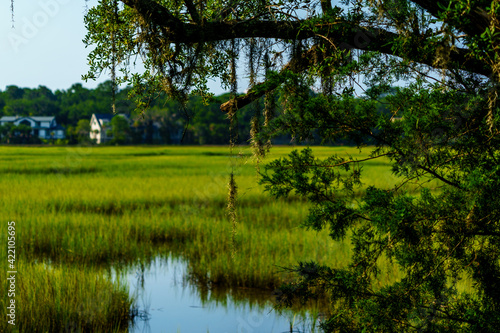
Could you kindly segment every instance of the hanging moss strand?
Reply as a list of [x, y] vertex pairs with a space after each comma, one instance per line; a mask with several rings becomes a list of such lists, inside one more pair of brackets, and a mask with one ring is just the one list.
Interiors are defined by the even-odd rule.
[[227, 212], [228, 212], [229, 219], [232, 225], [231, 243], [232, 251], [232, 258], [236, 253], [237, 249], [236, 248], [237, 220], [236, 206], [237, 194], [237, 187], [233, 171], [231, 172], [228, 187]]
[[11, 0], [11, 18], [12, 28], [14, 28], [14, 21], [15, 23], [14, 18], [14, 0]]
[[[263, 113], [264, 117], [264, 128], [269, 129], [270, 123], [274, 116], [275, 108], [275, 100], [273, 92], [266, 92], [264, 102], [264, 109]], [[267, 51], [264, 58], [264, 62], [266, 73], [266, 79], [269, 73], [272, 69], [272, 65], [269, 58], [269, 54]], [[269, 152], [271, 145], [271, 140], [267, 139], [266, 143], [264, 148], [266, 152]]]
[[236, 44], [235, 40], [231, 40], [231, 48], [232, 54], [230, 66], [231, 84], [231, 97], [233, 101], [232, 107], [228, 115], [230, 122], [230, 147], [231, 169], [230, 180], [229, 178], [228, 188], [227, 211], [230, 223], [232, 224], [231, 244], [232, 250], [232, 257], [234, 257], [236, 252], [236, 238], [237, 218], [236, 209], [237, 187], [234, 175], [235, 162], [236, 160], [233, 152], [238, 138], [237, 119], [236, 115], [237, 111], [236, 99], [237, 95], [236, 57]]
[[112, 101], [112, 113], [116, 115], [116, 93], [117, 89], [116, 70], [117, 57], [116, 56], [117, 52], [116, 45], [116, 41], [115, 34], [117, 30], [118, 6], [117, 0], [113, 0], [112, 5], [113, 14], [112, 12], [111, 32], [110, 35], [112, 45], [111, 60], [111, 67]]

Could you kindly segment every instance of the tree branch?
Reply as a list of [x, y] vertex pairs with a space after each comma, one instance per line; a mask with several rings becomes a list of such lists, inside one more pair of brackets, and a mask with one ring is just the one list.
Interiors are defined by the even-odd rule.
[[321, 0], [321, 5], [323, 13], [326, 14], [330, 11], [332, 10], [331, 0]]
[[460, 185], [460, 184], [453, 182], [445, 178], [429, 168], [424, 166], [420, 164], [417, 164], [417, 168], [418, 167], [428, 173], [447, 184], [459, 189], [463, 189]]
[[[357, 49], [371, 51], [376, 51], [386, 54], [403, 57], [412, 61], [428, 65], [435, 68], [444, 68], [436, 63], [436, 56], [438, 49], [444, 45], [424, 39], [414, 39], [411, 46], [415, 49], [426, 46], [429, 52], [411, 52], [394, 47], [399, 39], [399, 35], [381, 28], [371, 28], [360, 26], [339, 17], [335, 22], [328, 21], [316, 23], [311, 26], [308, 20], [280, 21], [249, 19], [244, 21], [234, 20], [222, 22], [207, 22], [202, 25], [194, 23], [186, 23], [177, 18], [167, 9], [153, 0], [120, 0], [125, 4], [136, 10], [144, 19], [149, 24], [159, 27], [163, 33], [162, 37], [170, 43], [181, 43], [190, 44], [202, 42], [212, 42], [242, 38], [263, 38], [287, 40], [300, 40], [309, 39], [321, 35], [326, 37], [335, 44], [345, 49]], [[445, 65], [449, 68], [455, 68], [487, 76], [491, 75], [491, 69], [470, 56], [468, 49], [458, 48], [450, 54], [450, 62]], [[434, 11], [436, 6], [431, 6], [429, 0], [416, 0]]]
[[192, 1], [193, 0], [186, 0], [184, 1], [190, 15], [194, 22], [201, 24], [201, 22], [202, 22], [194, 4]]
[[[471, 23], [458, 26], [454, 25], [454, 27], [470, 36], [475, 36], [479, 35], [484, 32], [486, 28], [490, 26], [490, 18], [488, 13], [482, 8], [477, 7], [473, 6], [469, 12], [465, 11], [461, 14], [461, 19], [466, 20]], [[432, 15], [437, 18], [441, 17], [440, 13], [443, 12], [443, 8], [447, 8], [451, 5], [449, 1], [437, 0], [410, 0], [420, 6], [430, 13]]]

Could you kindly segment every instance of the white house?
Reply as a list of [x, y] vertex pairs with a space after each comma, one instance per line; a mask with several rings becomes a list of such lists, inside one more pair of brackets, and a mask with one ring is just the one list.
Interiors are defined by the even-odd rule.
[[95, 143], [98, 144], [104, 143], [110, 141], [113, 137], [112, 130], [111, 119], [116, 116], [122, 116], [129, 121], [128, 117], [124, 114], [118, 114], [114, 115], [110, 114], [92, 114], [90, 122], [90, 131], [89, 135], [91, 140], [95, 140]]
[[90, 122], [90, 131], [89, 135], [91, 140], [95, 140], [96, 143], [99, 144], [106, 142], [112, 139], [111, 124], [110, 122], [113, 116], [114, 115], [108, 114], [92, 114]]
[[65, 139], [65, 132], [63, 127], [57, 124], [54, 116], [4, 116], [0, 118], [0, 125], [4, 125], [8, 123], [11, 123], [16, 126], [21, 125], [25, 125], [31, 127], [32, 130], [30, 134], [41, 139]]

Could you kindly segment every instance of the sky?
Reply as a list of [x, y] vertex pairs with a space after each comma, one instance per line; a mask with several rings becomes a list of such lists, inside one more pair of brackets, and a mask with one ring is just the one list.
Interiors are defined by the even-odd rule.
[[[94, 82], [85, 82], [81, 80], [81, 75], [86, 73], [88, 69], [86, 58], [88, 52], [82, 41], [85, 35], [85, 29], [83, 21], [86, 3], [84, 0], [39, 0], [35, 2], [14, 0], [14, 22], [12, 22], [10, 2], [5, 2], [1, 11], [0, 28], [1, 43], [0, 48], [0, 89], [4, 90], [7, 85], [16, 85], [20, 87], [35, 88], [42, 85], [54, 90], [59, 89], [68, 89], [72, 84], [80, 82], [85, 86], [91, 88], [106, 80], [105, 76]], [[96, 1], [89, 1], [88, 6], [92, 5]]]
[[[109, 74], [105, 73], [95, 81], [86, 82], [81, 79], [82, 75], [87, 73], [88, 69], [86, 58], [89, 52], [82, 41], [85, 36], [84, 15], [87, 9], [97, 4], [97, 0], [46, 0], [24, 1], [14, 0], [14, 23], [11, 16], [10, 2], [4, 1], [3, 7], [0, 11], [0, 90], [5, 90], [6, 86], [15, 85], [24, 88], [35, 88], [41, 85], [45, 86], [52, 90], [67, 90], [75, 83], [79, 83], [88, 88], [94, 88], [99, 84], [109, 79]], [[208, 85], [214, 93], [219, 94], [223, 92], [218, 83], [214, 82]]]

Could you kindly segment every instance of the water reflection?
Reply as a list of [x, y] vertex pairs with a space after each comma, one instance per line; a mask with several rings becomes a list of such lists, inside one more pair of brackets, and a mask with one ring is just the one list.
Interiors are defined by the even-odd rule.
[[179, 259], [170, 258], [166, 259], [158, 258], [147, 267], [141, 265], [130, 270], [124, 276], [128, 281], [131, 293], [137, 300], [140, 315], [130, 328], [130, 332], [141, 333], [203, 332], [220, 333], [284, 332], [309, 332], [313, 330], [312, 320], [290, 312], [279, 315], [273, 309], [271, 303], [272, 296], [270, 292], [259, 292], [254, 290], [242, 289], [228, 291], [200, 289], [187, 280], [188, 272], [186, 263]]

